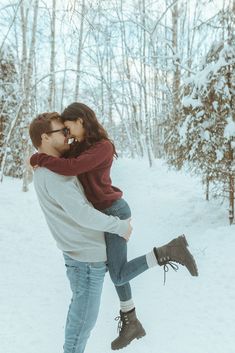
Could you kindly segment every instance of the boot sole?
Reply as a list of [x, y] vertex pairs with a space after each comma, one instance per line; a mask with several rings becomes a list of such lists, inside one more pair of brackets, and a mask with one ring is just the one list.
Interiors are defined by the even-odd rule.
[[196, 263], [196, 262], [193, 256], [189, 251], [187, 248], [189, 245], [184, 234], [178, 237], [180, 239], [181, 243], [185, 248], [186, 252], [190, 258], [191, 260], [191, 264], [192, 262], [193, 267], [192, 271], [189, 271], [192, 276], [198, 276], [198, 269]]
[[138, 340], [142, 338], [146, 335], [146, 332], [145, 331], [143, 332], [137, 336], [130, 340], [124, 345], [120, 346], [122, 347], [115, 348], [111, 347], [112, 350], [119, 350], [124, 348], [130, 344], [134, 339], [138, 339]]

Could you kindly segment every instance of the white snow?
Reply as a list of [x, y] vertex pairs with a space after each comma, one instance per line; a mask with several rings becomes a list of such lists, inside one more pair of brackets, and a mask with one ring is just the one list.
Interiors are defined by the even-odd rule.
[[182, 100], [182, 105], [186, 107], [188, 107], [192, 106], [193, 109], [197, 108], [202, 106], [202, 103], [200, 99], [201, 98], [195, 99], [190, 96], [184, 96]]
[[192, 117], [191, 115], [188, 115], [182, 124], [179, 128], [178, 131], [180, 136], [180, 140], [181, 144], [184, 144], [186, 142], [188, 129], [189, 124], [191, 123]]
[[203, 116], [204, 116], [205, 113], [204, 110], [200, 110], [202, 111], [197, 112], [196, 117], [199, 118]]
[[[133, 294], [139, 318], [148, 333], [145, 338], [134, 342], [122, 351], [132, 353], [234, 353], [235, 333], [234, 317], [235, 307], [235, 279], [234, 275], [235, 261], [235, 226], [228, 226], [227, 205], [215, 200], [209, 202], [205, 201], [200, 181], [182, 172], [168, 171], [163, 162], [157, 161], [152, 169], [148, 168], [147, 161], [122, 159], [116, 162], [113, 171], [113, 183], [123, 189], [126, 198], [131, 206], [134, 231], [129, 244], [129, 258], [148, 252], [154, 245], [161, 245], [183, 232], [186, 234], [191, 249], [197, 261], [200, 274], [198, 278], [192, 278], [184, 267], [176, 273], [172, 270], [167, 273], [167, 283], [163, 286], [163, 269], [159, 267], [153, 268], [132, 281]], [[0, 339], [1, 353], [62, 353], [64, 325], [71, 294], [65, 274], [62, 256], [50, 234], [37, 201], [32, 183], [28, 193], [21, 193], [21, 181], [5, 178], [0, 187], [1, 220], [0, 225], [0, 264], [1, 268], [0, 313]], [[99, 317], [96, 326], [88, 343], [85, 353], [111, 353], [110, 343], [117, 335], [115, 318], [118, 313], [118, 300], [108, 274], [105, 280]]]
[[224, 156], [224, 152], [220, 150], [216, 150], [216, 159], [217, 161], [221, 161], [222, 160]]
[[[234, 61], [235, 51], [233, 47], [225, 43], [223, 49], [219, 53], [219, 58], [214, 61], [207, 63], [205, 67], [201, 71], [197, 72], [194, 76], [184, 79], [184, 84], [190, 84], [196, 87], [202, 93], [207, 91], [207, 87], [212, 77], [216, 77], [222, 68], [226, 67], [230, 65], [234, 65]], [[225, 84], [224, 78], [220, 78], [215, 87], [216, 91], [220, 91], [222, 89], [226, 97], [230, 98], [230, 94], [228, 88]], [[182, 105], [189, 106], [184, 104]]]
[[209, 141], [210, 139], [210, 132], [207, 130], [203, 131], [202, 129], [202, 138], [205, 138], [203, 139]]
[[229, 138], [235, 136], [235, 123], [232, 118], [233, 117], [229, 117], [228, 119], [227, 117], [227, 124], [224, 130], [224, 137]]
[[215, 102], [212, 102], [212, 105], [215, 111], [216, 109], [216, 112], [219, 106], [219, 103], [217, 101], [213, 101]]

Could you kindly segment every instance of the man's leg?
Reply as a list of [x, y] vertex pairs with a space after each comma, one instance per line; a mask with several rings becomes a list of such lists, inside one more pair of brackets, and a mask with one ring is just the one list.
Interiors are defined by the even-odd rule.
[[106, 271], [106, 267], [105, 263], [82, 263], [65, 256], [65, 263], [67, 270], [67, 275], [70, 282], [71, 289], [73, 294], [68, 313], [65, 330], [65, 334], [64, 353], [83, 353], [88, 339], [97, 319], [99, 309], [104, 277]]

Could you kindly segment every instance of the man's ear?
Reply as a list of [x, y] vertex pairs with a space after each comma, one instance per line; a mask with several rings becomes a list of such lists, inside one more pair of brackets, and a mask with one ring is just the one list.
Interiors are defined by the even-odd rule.
[[48, 134], [44, 133], [41, 135], [41, 137], [42, 143], [43, 141], [48, 142], [49, 138]]

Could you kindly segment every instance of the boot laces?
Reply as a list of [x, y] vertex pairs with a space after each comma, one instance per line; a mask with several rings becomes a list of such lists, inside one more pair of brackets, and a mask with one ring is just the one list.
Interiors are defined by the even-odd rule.
[[166, 274], [169, 270], [169, 269], [168, 265], [170, 265], [173, 270], [176, 271], [180, 268], [179, 267], [175, 262], [169, 261], [165, 264], [164, 263], [164, 268], [163, 266], [164, 272], [164, 286], [166, 282]]
[[120, 315], [116, 317], [115, 320], [116, 321], [118, 321], [117, 331], [119, 334], [120, 335], [124, 329], [128, 322], [128, 318], [125, 322], [125, 315], [122, 319], [122, 315], [121, 317]]

